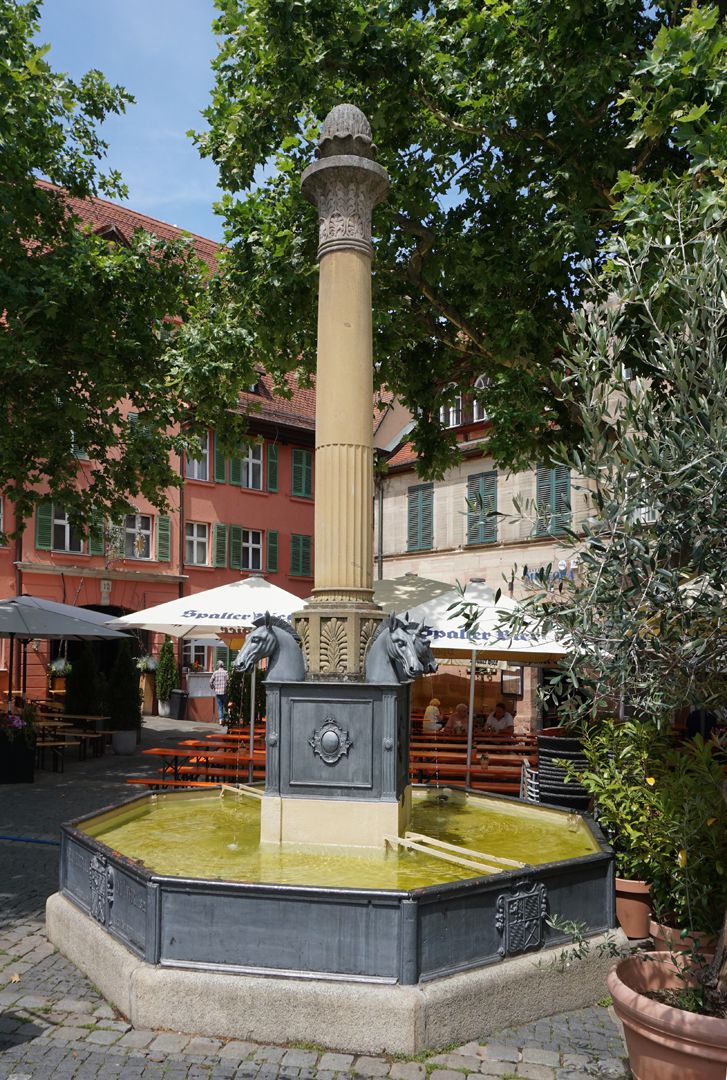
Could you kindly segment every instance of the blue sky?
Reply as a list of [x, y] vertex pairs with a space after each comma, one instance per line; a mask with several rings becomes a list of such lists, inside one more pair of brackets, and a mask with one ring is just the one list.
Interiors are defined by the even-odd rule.
[[52, 45], [47, 60], [54, 70], [64, 71], [76, 79], [91, 68], [99, 68], [110, 81], [125, 86], [137, 100], [122, 117], [109, 119], [102, 130], [109, 145], [108, 165], [120, 170], [129, 189], [129, 207], [215, 240], [222, 239], [221, 220], [212, 212], [212, 203], [218, 196], [216, 167], [208, 160], [203, 161], [185, 131], [202, 127], [200, 112], [208, 103], [213, 79], [210, 63], [218, 48], [210, 26], [215, 14], [212, 0], [44, 0], [40, 39]]

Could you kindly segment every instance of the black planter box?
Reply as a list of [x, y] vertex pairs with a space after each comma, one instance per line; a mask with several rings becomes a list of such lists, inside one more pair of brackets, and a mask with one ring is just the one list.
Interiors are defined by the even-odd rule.
[[34, 783], [35, 747], [35, 739], [29, 744], [22, 735], [11, 738], [4, 732], [0, 732], [0, 784], [23, 783]]

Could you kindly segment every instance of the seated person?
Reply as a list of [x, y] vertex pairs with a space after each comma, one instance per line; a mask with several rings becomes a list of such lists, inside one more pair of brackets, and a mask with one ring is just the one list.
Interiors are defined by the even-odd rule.
[[493, 710], [487, 718], [485, 725], [485, 730], [496, 733], [507, 733], [512, 734], [514, 731], [514, 719], [503, 702], [498, 702]]
[[426, 708], [424, 713], [422, 729], [425, 732], [434, 732], [438, 731], [443, 721], [443, 718], [439, 710], [440, 700], [434, 696]]
[[466, 704], [462, 703], [457, 705], [451, 714], [446, 724], [442, 730], [444, 734], [465, 734], [468, 729], [469, 710]]

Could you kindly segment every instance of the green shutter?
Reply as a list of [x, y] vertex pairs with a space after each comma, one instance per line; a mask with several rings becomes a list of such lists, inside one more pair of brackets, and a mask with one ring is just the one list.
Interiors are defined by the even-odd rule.
[[103, 556], [104, 552], [104, 534], [103, 523], [99, 523], [97, 519], [91, 525], [89, 529], [88, 540], [88, 550], [90, 555], [95, 556]]
[[216, 646], [214, 650], [214, 655], [213, 670], [217, 667], [217, 663], [222, 660], [226, 667], [229, 665], [229, 649], [223, 645], [221, 646]]
[[228, 536], [228, 530], [226, 525], [215, 523], [213, 527], [213, 565], [216, 567], [227, 567]]
[[497, 539], [497, 519], [494, 515], [497, 510], [497, 474], [495, 470], [469, 476], [467, 483], [467, 544], [495, 543]]
[[139, 413], [134, 411], [128, 413], [126, 418], [128, 426], [136, 426], [138, 422], [139, 417]]
[[291, 534], [291, 576], [312, 576], [312, 537], [307, 535]]
[[536, 474], [536, 510], [537, 514], [536, 529], [537, 535], [544, 535], [549, 532], [550, 526], [552, 499], [552, 470], [538, 464]]
[[237, 457], [230, 460], [229, 479], [230, 484], [241, 486], [242, 484], [242, 462], [240, 458]]
[[407, 549], [411, 551], [431, 549], [433, 545], [433, 483], [412, 486], [408, 489], [407, 508]]
[[171, 555], [171, 522], [168, 516], [160, 515], [156, 520], [156, 557], [157, 561], [162, 561], [169, 562]]
[[269, 572], [278, 572], [278, 531], [274, 530], [268, 530], [267, 535], [267, 561], [266, 565]]
[[231, 569], [242, 569], [242, 529], [240, 526], [232, 525], [229, 531], [229, 565]]
[[553, 470], [553, 517], [552, 532], [559, 533], [570, 527], [571, 521], [570, 492], [570, 468], [558, 464]]
[[267, 490], [270, 492], [278, 492], [278, 445], [270, 443], [267, 448]]
[[214, 480], [218, 483], [226, 483], [227, 478], [226, 461], [218, 446], [218, 439], [216, 433], [214, 433]]
[[293, 448], [292, 455], [292, 495], [300, 497], [312, 498], [312, 454], [308, 451]]
[[40, 504], [36, 507], [35, 516], [35, 548], [39, 550], [51, 550], [52, 546], [53, 516], [53, 510], [52, 503], [46, 502]]

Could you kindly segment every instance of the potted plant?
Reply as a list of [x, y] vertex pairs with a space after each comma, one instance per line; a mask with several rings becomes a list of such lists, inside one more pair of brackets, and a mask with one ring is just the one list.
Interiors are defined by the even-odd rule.
[[36, 739], [36, 716], [32, 707], [27, 705], [19, 712], [10, 712], [0, 715], [0, 784], [23, 783], [33, 783], [34, 774]]
[[59, 657], [51, 662], [48, 669], [51, 690], [63, 693], [66, 689], [66, 679], [72, 670], [72, 666], [65, 657]]
[[695, 947], [702, 952], [713, 952], [721, 928], [722, 914], [727, 906], [727, 807], [722, 792], [725, 781], [724, 764], [724, 745], [697, 736], [672, 749], [656, 773], [654, 788], [660, 811], [656, 824], [658, 838], [651, 866], [652, 905], [655, 917], [650, 924], [650, 933], [658, 952]]
[[167, 636], [161, 648], [156, 675], [156, 689], [158, 701], [158, 711], [160, 716], [165, 717], [170, 716], [170, 699], [172, 690], [178, 687], [178, 674], [173, 645], [171, 638]]
[[115, 754], [130, 754], [134, 752], [141, 723], [141, 707], [138, 678], [138, 673], [132, 656], [129, 642], [122, 642], [110, 675], [108, 694], [109, 725], [112, 732], [112, 747]]
[[89, 643], [85, 643], [78, 659], [66, 676], [66, 691], [64, 700], [65, 712], [72, 714], [88, 716], [92, 715], [101, 715], [103, 711], [100, 698], [99, 679], [99, 674], [93, 649]]
[[155, 686], [155, 675], [158, 665], [157, 660], [152, 656], [148, 654], [144, 654], [137, 659], [136, 665], [140, 675], [140, 689], [142, 697], [142, 710], [144, 714], [152, 714], [154, 706]]
[[647, 722], [604, 719], [588, 729], [581, 740], [586, 767], [576, 772], [577, 779], [593, 798], [595, 816], [614, 850], [616, 877], [616, 914], [621, 927], [630, 939], [646, 939], [649, 933], [650, 899], [650, 881], [658, 860], [657, 826], [660, 812], [659, 799], [654, 774], [666, 750], [666, 738]]

